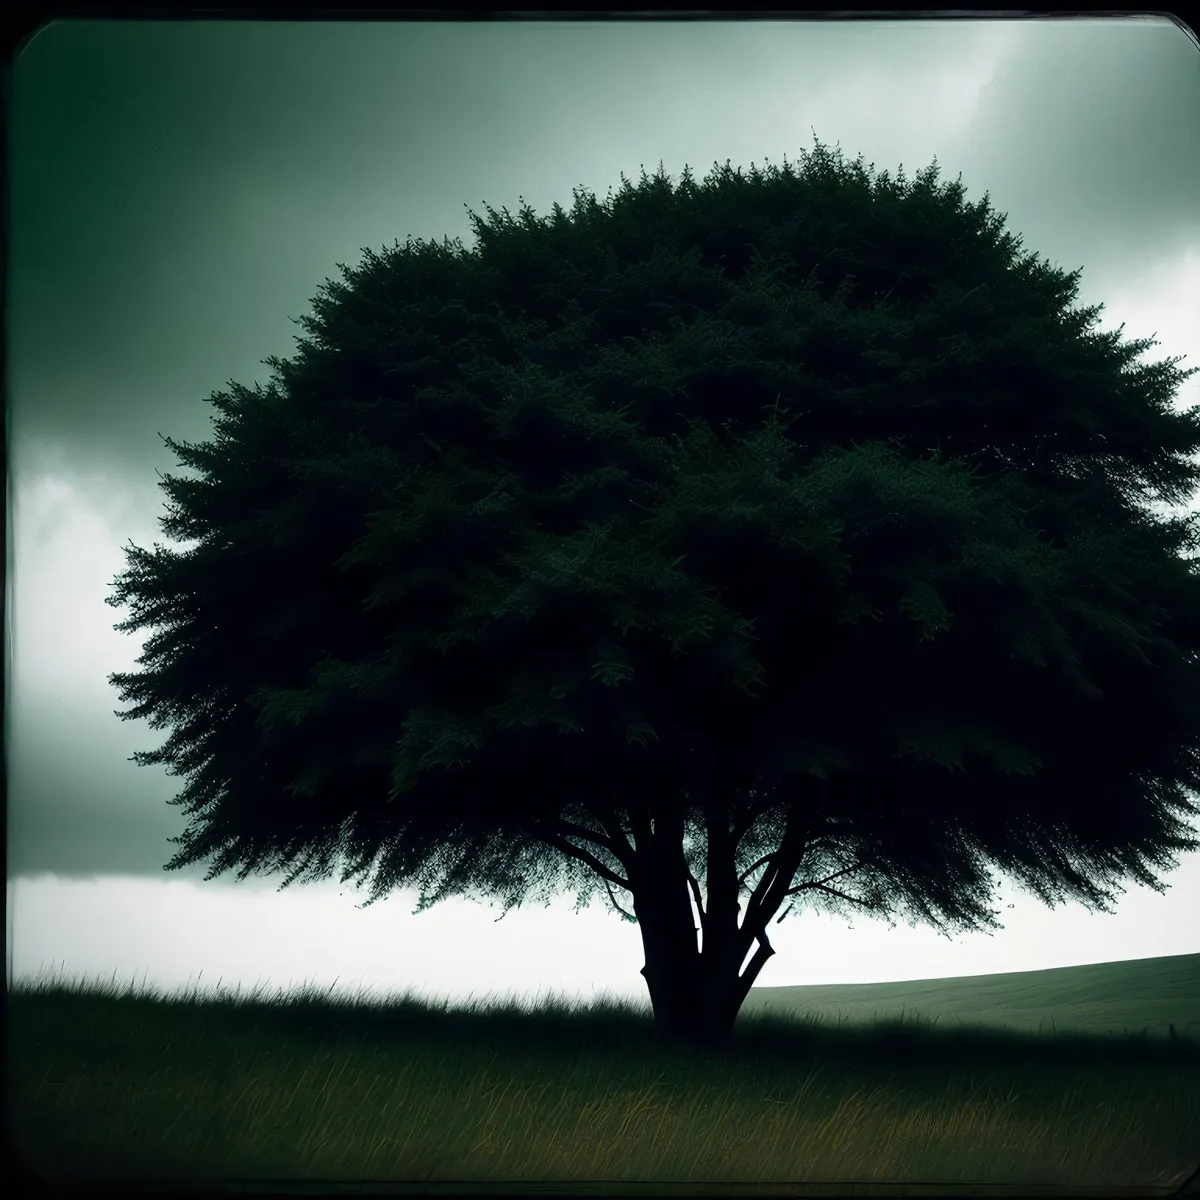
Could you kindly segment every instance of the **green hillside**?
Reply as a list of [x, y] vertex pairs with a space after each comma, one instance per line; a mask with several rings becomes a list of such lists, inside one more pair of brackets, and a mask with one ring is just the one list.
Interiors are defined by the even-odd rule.
[[1200, 954], [1187, 954], [1035, 971], [860, 985], [753, 987], [742, 1009], [742, 1016], [768, 1009], [835, 1023], [870, 1024], [875, 1019], [919, 1016], [920, 1021], [981, 1023], [1019, 1029], [1075, 1029], [1091, 1032], [1149, 1030], [1150, 1035], [1167, 1037], [1171, 1023], [1178, 1034], [1200, 1041]]

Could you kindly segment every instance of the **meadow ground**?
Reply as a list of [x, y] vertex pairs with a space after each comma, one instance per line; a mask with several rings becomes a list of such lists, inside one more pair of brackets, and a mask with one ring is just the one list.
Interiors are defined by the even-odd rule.
[[[1167, 1037], [1133, 1021], [1110, 1031], [1087, 1026], [1074, 1011], [1040, 1032], [902, 1013], [880, 1019], [830, 1022], [828, 1008], [785, 1018], [760, 995], [740, 1016], [734, 1045], [722, 1054], [699, 1055], [658, 1049], [648, 1008], [606, 998], [584, 1007], [554, 997], [535, 1005], [449, 1006], [412, 997], [342, 999], [315, 992], [162, 996], [149, 990], [41, 979], [9, 990], [7, 1023], [10, 1139], [35, 1171], [51, 1178], [136, 1181], [265, 1180], [410, 1182], [426, 1191], [441, 1181], [514, 1192], [509, 1180], [544, 1189], [633, 1194], [671, 1182], [687, 1193], [745, 1182], [800, 1186], [903, 1185], [894, 1194], [927, 1195], [966, 1184], [1038, 1191], [1094, 1187], [1109, 1195], [1168, 1195], [1200, 1165], [1200, 1039], [1190, 1034], [1200, 987], [1188, 994]], [[1112, 988], [1132, 987], [1136, 964], [1107, 964]], [[1138, 1012], [1157, 1014], [1162, 995], [1149, 994], [1143, 967]], [[1200, 954], [1147, 961], [1200, 971]], [[1088, 997], [1102, 1008], [1113, 1001], [1085, 979]], [[989, 976], [966, 982], [986, 991], [1005, 976]], [[840, 991], [852, 1008], [855, 988]]]

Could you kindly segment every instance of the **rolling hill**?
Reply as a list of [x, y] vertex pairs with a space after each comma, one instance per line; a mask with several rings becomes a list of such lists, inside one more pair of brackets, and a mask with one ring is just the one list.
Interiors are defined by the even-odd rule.
[[768, 1009], [831, 1023], [864, 1024], [903, 1016], [940, 1024], [958, 1021], [1036, 1031], [1041, 1027], [1103, 1033], [1148, 1030], [1149, 1035], [1167, 1037], [1172, 1023], [1178, 1035], [1200, 1041], [1200, 954], [1187, 954], [1023, 972], [859, 985], [776, 986], [752, 988], [739, 1016]]

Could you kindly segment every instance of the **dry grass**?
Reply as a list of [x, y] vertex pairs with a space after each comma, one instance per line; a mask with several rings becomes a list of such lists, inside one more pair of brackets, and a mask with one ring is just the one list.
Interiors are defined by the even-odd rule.
[[921, 1028], [919, 1021], [840, 1030], [760, 1016], [740, 1024], [735, 1046], [724, 1055], [689, 1055], [657, 1048], [647, 1010], [608, 1000], [580, 1009], [557, 999], [541, 1006], [453, 1009], [412, 1000], [340, 1002], [309, 993], [287, 999], [182, 997], [42, 982], [9, 994], [10, 1111], [17, 1143], [40, 1172], [67, 1177], [458, 1181], [900, 1182], [987, 1183], [1011, 1186], [1169, 1186], [1195, 1169], [1200, 1136], [1200, 1046], [1188, 1039], [1005, 1034], [994, 1030]]

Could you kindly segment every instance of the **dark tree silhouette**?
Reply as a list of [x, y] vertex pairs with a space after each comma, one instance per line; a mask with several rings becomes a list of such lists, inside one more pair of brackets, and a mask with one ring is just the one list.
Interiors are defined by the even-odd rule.
[[1187, 821], [1200, 774], [1200, 582], [1191, 556], [1194, 519], [1153, 516], [1146, 500], [1180, 503], [1192, 493], [1200, 417], [1172, 410], [1179, 360], [1139, 366], [1148, 345], [1092, 331], [1101, 307], [1071, 309], [1078, 281], [1019, 249], [987, 202], [964, 205], [961, 182], [940, 189], [936, 162], [909, 184], [816, 145], [800, 171], [716, 168], [702, 184], [645, 176], [604, 205], [580, 191], [571, 213], [471, 216], [479, 246], [398, 244], [323, 288], [293, 361], [271, 358], [271, 387], [216, 394], [216, 440], [199, 446], [163, 440], [200, 479], [165, 477], [167, 534], [193, 549], [132, 548], [109, 603], [132, 606], [124, 631], [155, 627], [136, 672], [111, 676], [133, 716], [173, 730], [162, 749], [134, 757], [188, 778], [175, 802], [194, 818], [167, 870], [210, 859], [209, 879], [231, 868], [362, 882], [374, 868], [371, 902], [399, 885], [420, 887], [420, 910], [451, 894], [542, 900], [576, 887], [581, 905], [600, 889], [640, 929], [656, 1026], [664, 1038], [719, 1045], [772, 951], [766, 926], [799, 902], [960, 929], [994, 929], [991, 864], [1052, 905], [1068, 896], [1107, 912], [1122, 877], [1165, 891], [1153, 871], [1200, 844]]

